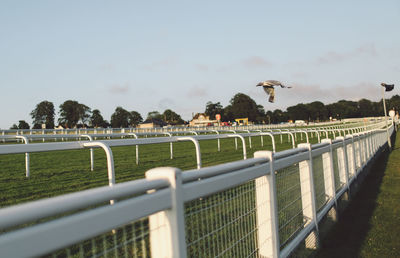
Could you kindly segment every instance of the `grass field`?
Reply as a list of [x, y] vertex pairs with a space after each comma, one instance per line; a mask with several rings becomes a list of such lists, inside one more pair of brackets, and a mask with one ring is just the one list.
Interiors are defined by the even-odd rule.
[[[30, 178], [25, 178], [25, 154], [0, 155], [0, 207], [3, 207], [29, 201], [106, 185], [108, 184], [105, 152], [99, 148], [94, 150], [94, 171], [90, 172], [90, 159], [89, 150], [58, 151], [52, 152], [30, 153]], [[135, 146], [117, 147], [112, 148], [115, 166], [116, 183], [143, 178], [146, 171], [154, 167], [167, 166], [177, 167], [183, 170], [196, 169], [196, 161], [195, 150], [191, 142], [174, 143], [174, 159], [170, 159], [169, 144], [144, 145], [139, 147], [140, 165], [135, 165]], [[202, 160], [203, 167], [244, 159], [240, 141], [238, 141], [238, 150], [235, 150], [234, 139], [221, 139], [221, 152], [217, 151], [217, 140], [200, 141]], [[252, 149], [249, 148], [248, 138], [246, 138], [247, 148], [247, 157], [253, 157], [254, 152], [260, 150], [272, 150], [271, 140], [264, 136], [264, 146], [261, 146], [260, 137], [252, 137]], [[277, 151], [291, 148], [288, 138], [284, 136], [282, 145], [279, 136], [275, 136]], [[309, 138], [312, 143], [316, 143], [317, 137]], [[298, 134], [297, 143], [306, 141], [301, 139]]]
[[[256, 187], [254, 180], [241, 185], [185, 204], [186, 238], [188, 246], [188, 252], [191, 257], [207, 257], [219, 255], [225, 257], [238, 255], [243, 256], [256, 257], [258, 252], [257, 241], [257, 228], [255, 195]], [[25, 178], [24, 155], [0, 155], [1, 173], [0, 203], [3, 207], [19, 203], [100, 186], [108, 185], [105, 154], [103, 150], [95, 149], [95, 171], [90, 172], [89, 150], [63, 151], [31, 154], [31, 178]], [[174, 160], [169, 158], [169, 144], [145, 145], [140, 147], [140, 165], [135, 165], [135, 146], [112, 148], [115, 164], [116, 183], [142, 178], [146, 170], [161, 166], [173, 166], [184, 170], [196, 168], [196, 159], [193, 144], [189, 142], [174, 143]], [[113, 257], [128, 253], [146, 257], [150, 254], [148, 219], [145, 218], [111, 232], [59, 251], [60, 257], [83, 253], [90, 255], [106, 253]], [[282, 247], [291, 240], [296, 233], [304, 227], [305, 219], [302, 213], [300, 182], [298, 163], [277, 172], [277, 190], [280, 242]], [[221, 152], [217, 151], [217, 140], [200, 141], [203, 166], [209, 166], [244, 159], [240, 143], [237, 151], [233, 139], [222, 139], [221, 144]], [[318, 209], [324, 205], [326, 201], [322, 170], [322, 160], [320, 156], [313, 159], [315, 189]], [[253, 137], [251, 150], [247, 139], [247, 156], [251, 158], [256, 150], [272, 150], [271, 141], [264, 136], [264, 146], [261, 146], [260, 137]], [[287, 141], [287, 137], [283, 137], [284, 142], [280, 145], [280, 136], [275, 136], [277, 151], [291, 148], [292, 144]], [[297, 144], [306, 141], [298, 135]], [[311, 143], [316, 143], [317, 138], [310, 138]]]
[[339, 222], [327, 236], [323, 240], [321, 250], [318, 252], [317, 257], [400, 257], [400, 147], [400, 134], [397, 134], [395, 146], [391, 153], [383, 153], [372, 167], [370, 172], [346, 209], [339, 217]]

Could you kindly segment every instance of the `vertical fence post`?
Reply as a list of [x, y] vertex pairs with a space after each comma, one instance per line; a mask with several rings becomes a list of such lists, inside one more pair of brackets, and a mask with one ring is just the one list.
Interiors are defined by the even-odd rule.
[[368, 152], [367, 159], [368, 160], [371, 158], [373, 153], [372, 146], [371, 138], [372, 132], [368, 131], [366, 137], [367, 135], [366, 139], [368, 148]]
[[334, 199], [336, 204], [336, 193], [335, 195], [336, 189], [335, 185], [334, 172], [333, 162], [332, 147], [332, 140], [330, 139], [324, 139], [323, 138], [322, 143], [329, 143], [330, 151], [322, 154], [323, 165], [324, 181], [325, 189], [325, 193], [329, 198]]
[[273, 152], [269, 151], [258, 151], [254, 153], [254, 158], [265, 158], [269, 159], [270, 173], [255, 180], [256, 189], [257, 225], [257, 236], [259, 255], [262, 257], [279, 257], [280, 246], [279, 241], [278, 218], [277, 200], [276, 183], [275, 173], [273, 163]]
[[298, 144], [299, 148], [308, 148], [309, 158], [299, 163], [300, 177], [301, 195], [303, 211], [303, 216], [310, 219], [311, 223], [315, 223], [315, 230], [311, 232], [305, 240], [306, 248], [314, 249], [318, 248], [318, 221], [316, 211], [316, 205], [314, 184], [313, 180], [312, 159], [311, 148], [311, 144], [307, 143]]
[[360, 134], [357, 134], [357, 141], [354, 143], [357, 145], [357, 149], [358, 151], [356, 153], [356, 159], [360, 162], [356, 163], [360, 166], [361, 169], [362, 165], [362, 161], [361, 150], [360, 138]]
[[357, 174], [356, 159], [355, 151], [354, 138], [352, 135], [348, 135], [344, 138], [347, 139], [351, 139], [351, 143], [347, 145], [348, 165], [349, 163], [348, 168], [350, 172], [349, 173], [353, 174], [356, 178]]
[[149, 217], [150, 245], [152, 257], [177, 257], [184, 258], [187, 256], [186, 249], [184, 207], [182, 191], [182, 184], [181, 171], [176, 168], [170, 168], [165, 167], [159, 168], [152, 169], [146, 172], [146, 179], [166, 179], [170, 182], [172, 206], [171, 209], [159, 212], [150, 216]]
[[349, 187], [349, 176], [348, 169], [347, 154], [346, 145], [344, 137], [341, 136], [336, 138], [342, 142], [342, 144], [341, 146], [337, 148], [337, 154], [338, 160], [339, 174], [340, 182], [346, 186], [349, 194], [350, 190]]
[[365, 166], [368, 160], [368, 149], [367, 136], [367, 132], [364, 132], [363, 134], [363, 138], [364, 154], [364, 164]]
[[364, 135], [365, 134], [361, 133], [359, 135], [359, 142], [358, 140], [359, 144], [360, 158], [360, 166], [363, 167], [365, 159], [365, 155], [364, 140]]
[[371, 141], [372, 136], [372, 131], [368, 131], [367, 138], [367, 140], [369, 148], [369, 155], [368, 159], [371, 159], [373, 155], [374, 151], [373, 153], [372, 140]]
[[372, 152], [372, 156], [376, 156], [375, 155], [377, 149], [376, 148], [375, 136], [375, 132], [373, 131], [371, 131], [371, 140]]

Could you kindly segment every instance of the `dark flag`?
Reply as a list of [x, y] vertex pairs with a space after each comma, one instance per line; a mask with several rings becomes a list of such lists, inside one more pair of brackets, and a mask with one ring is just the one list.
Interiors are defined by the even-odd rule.
[[381, 83], [381, 86], [385, 87], [385, 91], [392, 91], [394, 88], [394, 84], [391, 84]]

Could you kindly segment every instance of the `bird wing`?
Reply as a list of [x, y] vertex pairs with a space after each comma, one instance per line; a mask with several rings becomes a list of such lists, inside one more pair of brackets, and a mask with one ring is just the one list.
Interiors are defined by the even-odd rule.
[[272, 87], [264, 86], [263, 88], [265, 92], [269, 95], [273, 94], [274, 92], [274, 88]]
[[273, 103], [274, 101], [275, 93], [275, 89], [271, 86], [265, 86], [263, 87], [264, 91], [268, 94], [266, 95], [269, 95], [269, 102]]

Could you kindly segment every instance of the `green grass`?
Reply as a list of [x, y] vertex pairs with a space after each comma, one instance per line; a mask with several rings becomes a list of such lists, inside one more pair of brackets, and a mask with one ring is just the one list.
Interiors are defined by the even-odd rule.
[[[105, 152], [99, 148], [94, 150], [94, 171], [90, 172], [90, 159], [89, 150], [60, 151], [36, 153], [30, 153], [30, 178], [25, 178], [25, 154], [0, 155], [0, 207], [3, 207], [20, 203], [101, 186], [108, 184]], [[135, 162], [135, 146], [117, 147], [112, 148], [115, 166], [115, 174], [117, 183], [143, 178], [146, 171], [152, 168], [163, 166], [177, 167], [183, 170], [196, 168], [195, 148], [191, 142], [174, 143], [174, 159], [170, 159], [169, 144], [144, 145], [139, 147], [139, 166]], [[235, 150], [234, 139], [221, 139], [221, 152], [217, 151], [217, 140], [200, 141], [202, 160], [203, 167], [244, 159], [240, 141], [238, 138], [238, 150]], [[248, 159], [253, 157], [254, 152], [260, 150], [272, 150], [271, 140], [264, 136], [264, 146], [261, 146], [260, 137], [252, 137], [252, 149], [249, 148], [248, 138], [246, 138]], [[284, 142], [280, 145], [280, 136], [275, 137], [277, 151], [292, 148], [291, 143], [287, 142], [287, 137], [283, 137]], [[309, 141], [316, 142], [316, 136]], [[297, 143], [301, 142], [299, 134]]]
[[[257, 239], [256, 232], [256, 220], [255, 185], [253, 180], [236, 187], [209, 196], [185, 203], [187, 242], [191, 243], [188, 248], [188, 253], [194, 257], [199, 255], [212, 256], [216, 253], [221, 253], [225, 256], [248, 256], [248, 251], [254, 250]], [[108, 184], [105, 154], [103, 150], [95, 149], [95, 171], [90, 172], [89, 150], [63, 151], [31, 154], [31, 178], [25, 178], [24, 155], [6, 155], [0, 156], [1, 171], [0, 192], [0, 203], [3, 207], [19, 203], [91, 188]], [[173, 166], [184, 170], [196, 168], [195, 150], [192, 142], [174, 143], [174, 160], [169, 159], [169, 144], [144, 145], [139, 147], [140, 159], [140, 165], [135, 165], [135, 146], [112, 148], [115, 164], [116, 183], [145, 177], [144, 172], [154, 167], [165, 166]], [[279, 170], [277, 175], [278, 207], [280, 238], [280, 242], [283, 247], [304, 225], [302, 211], [299, 171], [298, 164]], [[200, 141], [202, 156], [203, 167], [244, 159], [240, 140], [238, 140], [239, 149], [235, 150], [234, 139], [223, 139], [221, 143], [221, 152], [217, 151], [217, 140]], [[112, 250], [116, 243], [126, 238], [124, 231], [134, 231], [136, 223], [117, 230], [117, 234], [108, 233], [80, 244], [72, 246], [70, 251], [74, 253], [82, 250], [90, 252]], [[319, 156], [313, 159], [313, 168], [321, 173], [314, 173], [314, 181], [318, 184], [316, 188], [318, 207], [322, 207], [325, 201], [322, 171], [322, 161]], [[260, 137], [252, 137], [252, 149], [249, 148], [249, 143], [247, 137], [247, 155], [250, 159], [256, 150], [272, 150], [270, 138], [264, 136], [264, 146], [261, 146]], [[285, 134], [281, 145], [279, 136], [275, 137], [277, 152], [292, 147]], [[138, 230], [148, 232], [148, 220], [144, 219], [138, 227]], [[149, 248], [148, 240], [142, 240], [145, 247], [133, 253], [140, 253]], [[296, 143], [305, 142], [304, 136], [302, 141], [299, 133]], [[317, 138], [310, 138], [312, 143], [316, 143]], [[130, 234], [134, 240], [137, 234]], [[140, 241], [132, 240], [134, 244]], [[147, 236], [140, 239], [148, 239]]]
[[339, 217], [339, 222], [327, 236], [323, 239], [321, 250], [317, 253], [317, 257], [400, 257], [400, 147], [400, 137], [396, 137], [395, 147], [391, 153], [383, 153], [372, 167], [370, 172], [344, 212]]

